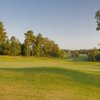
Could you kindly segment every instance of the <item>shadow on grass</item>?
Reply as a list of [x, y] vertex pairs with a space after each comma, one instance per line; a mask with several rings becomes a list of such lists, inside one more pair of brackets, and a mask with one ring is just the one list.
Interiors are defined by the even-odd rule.
[[61, 75], [63, 78], [63, 76], [68, 77], [77, 82], [81, 84], [89, 85], [97, 87], [100, 87], [100, 75], [95, 75], [86, 73], [79, 71], [67, 69], [60, 68], [50, 67], [36, 67], [34, 68], [0, 68], [0, 71], [8, 71], [13, 72], [11, 71], [16, 72], [26, 73], [25, 74], [25, 75], [30, 74], [30, 73], [34, 75], [35, 74], [37, 74], [42, 73], [40, 74], [44, 73], [42, 74], [46, 73], [56, 75]]

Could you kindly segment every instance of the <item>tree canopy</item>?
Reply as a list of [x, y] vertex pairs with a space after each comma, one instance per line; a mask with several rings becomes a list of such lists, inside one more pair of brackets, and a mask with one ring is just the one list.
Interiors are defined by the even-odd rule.
[[53, 41], [47, 38], [43, 37], [41, 33], [40, 33], [36, 36], [32, 30], [28, 30], [24, 35], [25, 36], [24, 43], [22, 43], [14, 36], [13, 35], [10, 39], [7, 37], [7, 33], [5, 31], [4, 27], [3, 22], [0, 22], [0, 54], [5, 55], [9, 55], [16, 56], [20, 55], [29, 56], [46, 56], [50, 57], [48, 56], [57, 57], [62, 57], [63, 52], [57, 44]]

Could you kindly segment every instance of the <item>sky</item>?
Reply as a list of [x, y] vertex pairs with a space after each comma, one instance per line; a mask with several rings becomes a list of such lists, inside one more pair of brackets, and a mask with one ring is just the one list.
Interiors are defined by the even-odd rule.
[[100, 0], [0, 0], [0, 21], [2, 21], [5, 29], [9, 38], [12, 36], [16, 36], [22, 43], [24, 40], [24, 33], [25, 33], [29, 30], [33, 30], [35, 35], [36, 35], [39, 33], [43, 34], [43, 36], [55, 41], [60, 47], [60, 48], [65, 49], [75, 50], [76, 49], [90, 49], [95, 47], [100, 48], [97, 44], [100, 43], [100, 31], [96, 31], [96, 22], [95, 15], [96, 11], [100, 9]]

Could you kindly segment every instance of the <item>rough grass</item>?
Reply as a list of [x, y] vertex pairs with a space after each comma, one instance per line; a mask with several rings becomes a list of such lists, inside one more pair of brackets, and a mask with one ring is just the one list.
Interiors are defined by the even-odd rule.
[[41, 57], [37, 58], [13, 57], [4, 56], [3, 58], [1, 55], [0, 60], [0, 100], [99, 100], [100, 96], [100, 63], [80, 62], [76, 62], [68, 61], [60, 59], [52, 58], [45, 58]]

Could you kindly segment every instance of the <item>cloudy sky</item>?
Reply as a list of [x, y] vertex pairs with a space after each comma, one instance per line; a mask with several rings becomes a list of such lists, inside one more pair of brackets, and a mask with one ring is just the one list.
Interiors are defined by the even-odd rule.
[[28, 31], [29, 30], [33, 30], [36, 36], [38, 33], [42, 33], [44, 37], [49, 37], [50, 39], [55, 41], [61, 48], [66, 49], [87, 49], [97, 47], [97, 44], [100, 43], [100, 31], [96, 31], [96, 25], [95, 12], [100, 9], [100, 0], [0, 0], [0, 22], [1, 20], [4, 24], [4, 26], [8, 34], [9, 38], [13, 35], [19, 38], [22, 43], [24, 39], [24, 33]]

